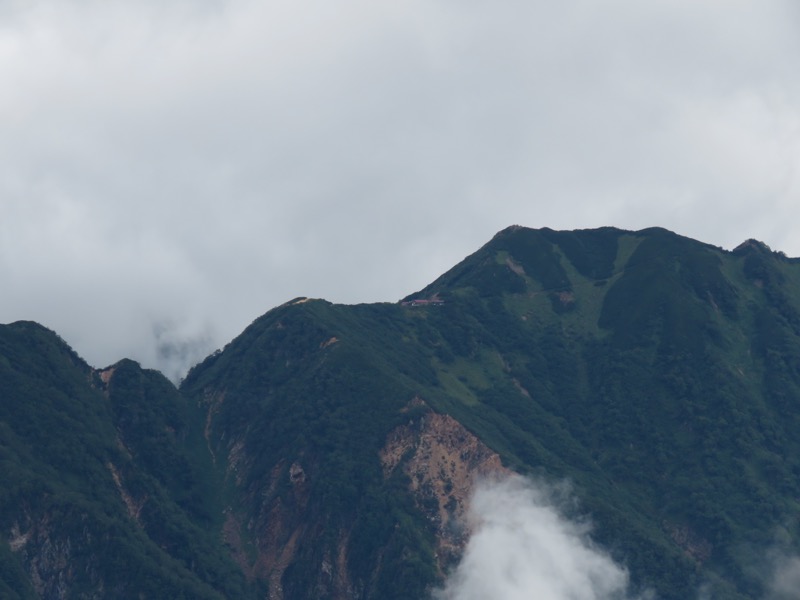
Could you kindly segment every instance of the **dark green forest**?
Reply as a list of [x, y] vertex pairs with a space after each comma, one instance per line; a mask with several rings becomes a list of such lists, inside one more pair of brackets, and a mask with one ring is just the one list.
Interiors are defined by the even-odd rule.
[[104, 369], [91, 368], [54, 333], [30, 321], [0, 326], [0, 596], [11, 598], [316, 598], [426, 599], [452, 565], [440, 562], [434, 502], [414, 491], [410, 470], [412, 449], [399, 458], [401, 467], [388, 472], [380, 455], [394, 431], [418, 431], [432, 413], [450, 416], [498, 456], [507, 469], [549, 481], [571, 483], [579, 513], [592, 518], [594, 539], [629, 570], [634, 590], [649, 590], [665, 600], [693, 598], [701, 588], [713, 598], [767, 598], [766, 577], [755, 567], [767, 552], [800, 553], [800, 270], [800, 263], [752, 239], [730, 252], [658, 228], [632, 232], [612, 228], [578, 231], [535, 230], [515, 226], [505, 230], [424, 289], [396, 303], [345, 305], [300, 298], [268, 311], [225, 347], [194, 367], [177, 389], [159, 373], [125, 360]]

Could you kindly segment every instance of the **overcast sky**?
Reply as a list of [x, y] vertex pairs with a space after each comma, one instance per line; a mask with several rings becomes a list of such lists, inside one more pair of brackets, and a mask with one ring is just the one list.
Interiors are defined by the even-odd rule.
[[794, 0], [566, 0], [562, 2], [451, 0], [310, 0], [303, 2], [260, 0], [0, 0], [0, 323], [32, 318], [56, 330], [91, 364], [102, 367], [128, 355], [148, 366], [181, 367], [158, 358], [158, 346], [189, 352], [189, 361], [225, 344], [258, 315], [300, 294], [347, 303], [395, 300], [422, 287], [510, 224], [568, 229], [613, 225], [634, 230], [656, 224], [728, 249], [753, 236], [793, 256], [800, 256], [800, 5]]

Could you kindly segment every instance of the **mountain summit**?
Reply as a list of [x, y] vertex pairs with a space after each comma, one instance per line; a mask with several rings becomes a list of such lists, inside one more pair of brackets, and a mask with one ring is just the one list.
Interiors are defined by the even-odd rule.
[[428, 598], [460, 560], [471, 535], [466, 511], [477, 481], [503, 479], [513, 472], [570, 488], [569, 516], [592, 521], [591, 541], [628, 569], [631, 594], [649, 591], [661, 599], [686, 599], [703, 592], [719, 598], [760, 598], [774, 592], [775, 565], [798, 553], [800, 491], [800, 264], [752, 239], [730, 252], [656, 228], [633, 232], [610, 228], [576, 231], [533, 230], [514, 225], [426, 287], [394, 304], [334, 305], [323, 300], [295, 299], [262, 315], [228, 345], [193, 368], [177, 391], [159, 374], [127, 361], [99, 371], [88, 366], [53, 333], [28, 322], [0, 327], [0, 589], [8, 598], [158, 597], [308, 599]]

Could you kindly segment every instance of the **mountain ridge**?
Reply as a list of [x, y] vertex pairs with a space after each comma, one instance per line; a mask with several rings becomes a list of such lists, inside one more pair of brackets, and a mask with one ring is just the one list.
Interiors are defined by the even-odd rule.
[[[747, 566], [753, 553], [741, 549], [771, 546], [777, 531], [788, 551], [798, 553], [800, 449], [792, 434], [800, 419], [800, 274], [795, 261], [751, 239], [730, 252], [656, 227], [636, 232], [610, 228], [568, 231], [511, 226], [416, 293], [398, 302], [344, 305], [297, 297], [256, 318], [238, 337], [191, 369], [177, 390], [157, 373], [126, 360], [95, 370], [34, 325], [0, 326], [1, 425], [6, 476], [0, 511], [0, 582], [27, 582], [27, 592], [10, 597], [89, 597], [100, 583], [126, 598], [143, 592], [145, 584], [105, 568], [92, 542], [49, 526], [48, 535], [85, 549], [88, 562], [63, 553], [40, 573], [48, 536], [36, 538], [59, 496], [79, 498], [89, 481], [102, 482], [102, 502], [75, 500], [71, 509], [89, 519], [103, 506], [115, 506], [109, 524], [131, 540], [124, 554], [166, 587], [193, 589], [198, 597], [349, 598], [424, 598], [454, 565], [468, 540], [458, 527], [480, 469], [571, 481], [583, 513], [593, 516], [595, 540], [629, 568], [633, 590], [651, 589], [661, 598], [687, 598], [704, 586], [721, 598], [762, 597], [769, 586]], [[70, 447], [76, 443], [60, 422], [65, 410], [94, 414], [94, 435], [76, 460], [97, 466], [63, 480], [48, 470], [57, 457], [36, 447], [46, 426], [25, 429], [9, 397], [40, 407]], [[59, 482], [40, 508], [20, 514], [15, 498], [40, 497], [50, 481]], [[140, 558], [156, 552], [181, 566], [170, 575]], [[66, 579], [60, 563], [105, 574], [95, 579]], [[52, 407], [42, 398], [64, 398]], [[91, 531], [110, 530], [98, 521]], [[23, 458], [39, 451], [42, 461]], [[403, 304], [421, 298], [438, 302]]]

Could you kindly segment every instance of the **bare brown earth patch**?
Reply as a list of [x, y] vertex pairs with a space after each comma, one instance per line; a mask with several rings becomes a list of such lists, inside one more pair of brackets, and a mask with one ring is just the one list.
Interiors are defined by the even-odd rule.
[[[430, 411], [416, 421], [399, 427], [390, 433], [379, 455], [386, 478], [398, 467], [410, 478], [410, 488], [418, 507], [429, 519], [436, 529], [438, 567], [442, 572], [462, 554], [469, 532], [465, 528], [465, 513], [469, 499], [477, 482], [484, 478], [511, 473], [502, 465], [500, 457], [452, 417]], [[416, 405], [425, 404], [420, 399], [414, 399]]]
[[121, 476], [116, 467], [109, 461], [106, 466], [109, 470], [120, 495], [127, 509], [129, 516], [141, 526], [140, 514], [143, 507], [147, 500], [147, 496], [139, 500], [134, 499], [128, 492], [123, 484]]
[[108, 385], [117, 367], [110, 367], [106, 369], [99, 372], [100, 380], [106, 385]]
[[[480, 479], [508, 472], [502, 465], [499, 457], [453, 418], [431, 411], [422, 399], [416, 398], [405, 407], [404, 412], [422, 413], [390, 432], [379, 455], [385, 478], [399, 468], [408, 477], [410, 491], [418, 508], [435, 530], [437, 566], [442, 574], [462, 553], [469, 534], [464, 521], [466, 508], [474, 487]], [[248, 579], [266, 582], [268, 600], [283, 600], [291, 594], [284, 586], [287, 569], [298, 560], [308, 560], [301, 550], [319, 541], [320, 522], [311, 513], [309, 498], [316, 471], [314, 463], [301, 455], [292, 460], [281, 460], [270, 469], [262, 485], [244, 493], [249, 497], [243, 504], [258, 506], [255, 517], [246, 518], [240, 509], [230, 505], [226, 511], [223, 535], [233, 557]], [[312, 570], [322, 597], [345, 600], [358, 594], [348, 566], [350, 550], [350, 528], [343, 528], [320, 553], [316, 567]], [[228, 476], [243, 492], [253, 458], [237, 440], [229, 440]], [[374, 572], [382, 570], [382, 551], [378, 557]], [[357, 585], [371, 585], [367, 580]]]
[[334, 336], [320, 344], [320, 348], [323, 349], [336, 343], [340, 340]]
[[[286, 461], [280, 461], [271, 469], [267, 485], [258, 495], [264, 499], [256, 517], [245, 522], [233, 507], [226, 508], [223, 537], [234, 559], [249, 580], [257, 579], [267, 582], [267, 600], [284, 600], [283, 577], [286, 570], [295, 559], [299, 544], [307, 538], [308, 522], [306, 511], [309, 496], [308, 477], [300, 461], [296, 460], [289, 466]], [[238, 488], [244, 485], [244, 476], [249, 467], [249, 459], [241, 442], [233, 441], [228, 454], [228, 474], [233, 477]], [[286, 483], [290, 484], [288, 490], [278, 494], [278, 489], [285, 488]]]
[[711, 555], [713, 548], [712, 544], [708, 541], [695, 533], [692, 529], [687, 526], [681, 526], [664, 522], [663, 525], [669, 534], [674, 543], [680, 547], [686, 555], [701, 565], [708, 560]]

